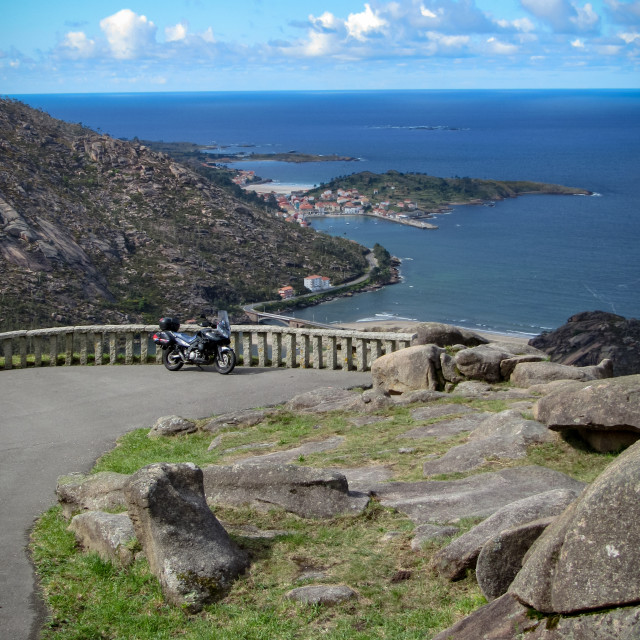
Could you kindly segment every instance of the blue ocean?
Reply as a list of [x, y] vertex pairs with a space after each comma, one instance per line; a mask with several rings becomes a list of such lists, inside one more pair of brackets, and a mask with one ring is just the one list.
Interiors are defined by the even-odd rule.
[[402, 259], [401, 284], [308, 309], [298, 315], [326, 322], [392, 318], [431, 320], [502, 333], [533, 335], [560, 326], [576, 312], [599, 309], [630, 317], [640, 317], [640, 219], [637, 195], [640, 179], [640, 90], [479, 91], [278, 92], [43, 95], [13, 96], [58, 118], [81, 123], [116, 137], [217, 144], [229, 151], [290, 151], [358, 157], [358, 161], [293, 164], [274, 162], [240, 163], [266, 178], [286, 184], [313, 185], [357, 171], [383, 172], [391, 169], [435, 175], [551, 182], [588, 189], [594, 196], [526, 196], [497, 203], [495, 207], [461, 206], [435, 220], [439, 230], [426, 231], [369, 218], [323, 218], [312, 221], [316, 230], [353, 239], [370, 247], [377, 242]]

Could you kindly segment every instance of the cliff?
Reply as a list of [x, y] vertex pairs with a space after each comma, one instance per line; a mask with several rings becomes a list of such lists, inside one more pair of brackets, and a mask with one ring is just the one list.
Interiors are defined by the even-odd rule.
[[154, 321], [160, 313], [195, 314], [205, 307], [223, 307], [272, 297], [278, 288], [314, 271], [326, 274], [336, 282], [355, 278], [367, 268], [363, 248], [347, 240], [320, 235], [276, 219], [264, 208], [247, 202], [176, 161], [137, 142], [117, 140], [79, 125], [66, 123], [14, 101], [0, 99], [0, 264], [4, 275], [0, 284], [0, 325], [3, 330], [58, 324], [108, 323]]

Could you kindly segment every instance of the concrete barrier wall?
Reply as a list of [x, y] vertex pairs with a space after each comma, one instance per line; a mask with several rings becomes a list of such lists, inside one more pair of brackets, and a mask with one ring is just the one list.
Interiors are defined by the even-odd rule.
[[[232, 329], [231, 344], [238, 357], [238, 366], [336, 369], [359, 371], [367, 371], [379, 356], [410, 346], [414, 334], [297, 328], [257, 325], [234, 325]], [[0, 361], [4, 370], [19, 368], [49, 366], [136, 364], [161, 364], [162, 352], [152, 340], [153, 334], [159, 331], [157, 325], [95, 325], [18, 331], [0, 333]], [[181, 331], [194, 334], [200, 327], [196, 325], [182, 325]]]

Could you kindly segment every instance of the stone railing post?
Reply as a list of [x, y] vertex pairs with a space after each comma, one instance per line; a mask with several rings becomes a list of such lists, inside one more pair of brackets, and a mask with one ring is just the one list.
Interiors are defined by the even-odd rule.
[[104, 336], [102, 332], [93, 332], [94, 356], [94, 364], [97, 366], [101, 366], [103, 363], [103, 348]]
[[348, 371], [352, 370], [353, 366], [353, 350], [352, 343], [353, 339], [349, 336], [350, 337], [343, 337], [341, 342], [342, 356], [342, 369]]
[[268, 336], [267, 332], [258, 332], [256, 336], [257, 340], [258, 364], [259, 367], [266, 367], [267, 363], [268, 350], [267, 337]]
[[322, 335], [313, 335], [312, 338], [313, 360], [313, 366], [315, 369], [319, 369], [323, 368], [323, 340]]
[[249, 332], [243, 332], [242, 363], [243, 366], [250, 367], [252, 366], [252, 334]]
[[289, 368], [295, 368], [297, 364], [296, 351], [297, 347], [296, 342], [296, 333], [288, 333], [285, 337], [286, 352], [285, 357], [286, 366]]
[[272, 367], [276, 368], [281, 366], [282, 362], [282, 334], [279, 332], [275, 332], [271, 334], [272, 343], [271, 350], [271, 361]]

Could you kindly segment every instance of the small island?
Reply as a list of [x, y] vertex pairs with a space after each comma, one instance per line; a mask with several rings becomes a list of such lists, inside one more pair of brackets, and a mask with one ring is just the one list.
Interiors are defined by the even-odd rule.
[[265, 161], [297, 163], [318, 162], [358, 162], [358, 158], [348, 156], [311, 154], [301, 153], [294, 151], [275, 153], [242, 153], [224, 154], [212, 153], [208, 151], [207, 155], [211, 157], [211, 163], [216, 164], [229, 164], [237, 162], [256, 161]]

